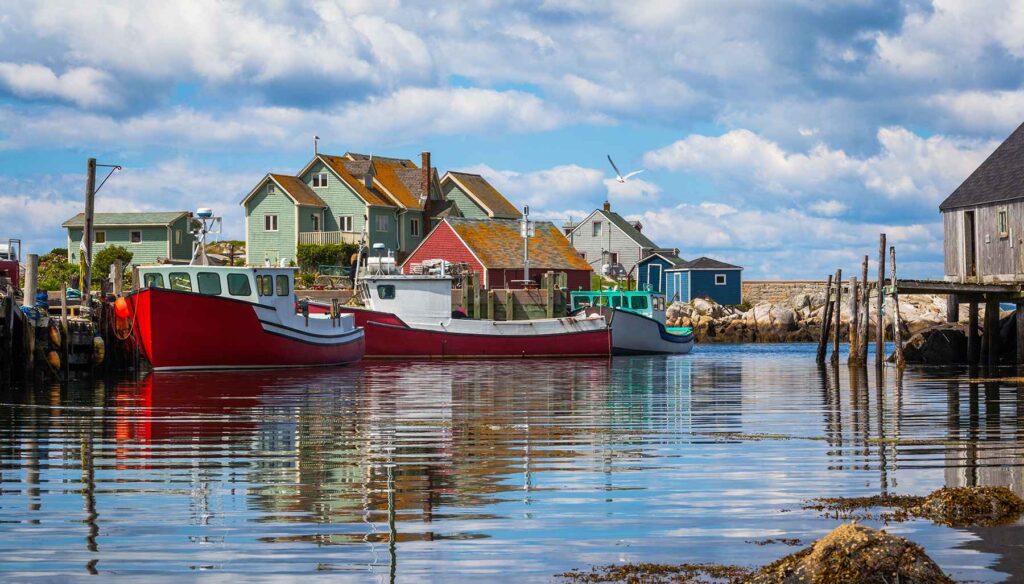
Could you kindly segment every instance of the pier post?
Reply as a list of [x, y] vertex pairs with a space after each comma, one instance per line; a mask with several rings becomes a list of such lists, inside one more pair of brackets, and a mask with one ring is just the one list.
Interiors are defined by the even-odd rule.
[[901, 321], [899, 311], [899, 304], [897, 282], [896, 257], [895, 246], [890, 246], [890, 267], [893, 304], [893, 324], [895, 348], [895, 364], [898, 369], [903, 369], [905, 365], [902, 342]]
[[969, 365], [975, 366], [979, 363], [979, 350], [978, 328], [979, 310], [979, 304], [977, 298], [972, 298], [969, 303], [968, 318], [967, 357]]
[[85, 211], [83, 237], [85, 248], [84, 254], [85, 272], [80, 284], [82, 293], [81, 300], [81, 306], [87, 310], [91, 309], [91, 281], [94, 213], [96, 158], [89, 158], [87, 165], [87, 180], [85, 198]]
[[138, 291], [140, 288], [139, 271], [138, 266], [133, 266], [131, 273], [131, 289], [134, 291]]
[[820, 364], [824, 363], [827, 350], [831, 320], [831, 309], [832, 279], [833, 277], [830, 273], [827, 278], [826, 289], [826, 298], [824, 306], [822, 307], [821, 320], [821, 327], [816, 357], [816, 362]]
[[834, 326], [833, 335], [833, 352], [831, 356], [831, 361], [837, 364], [839, 360], [840, 341], [841, 329], [841, 313], [842, 291], [842, 269], [837, 269], [835, 278], [836, 286], [836, 295], [833, 310]]
[[991, 295], [986, 297], [985, 308], [986, 312], [985, 316], [984, 337], [983, 344], [985, 348], [986, 364], [990, 369], [994, 368], [998, 363], [998, 359], [1000, 350], [998, 329], [999, 325], [999, 306], [998, 301]]
[[870, 301], [868, 275], [868, 270], [869, 258], [865, 255], [863, 263], [863, 277], [861, 283], [861, 292], [862, 306], [858, 326], [860, 341], [859, 365], [865, 366], [867, 362], [868, 348], [870, 344]]
[[38, 254], [29, 254], [26, 256], [25, 273], [25, 284], [23, 292], [23, 306], [30, 307], [35, 305], [35, 298], [37, 291], [39, 259]]
[[1019, 367], [1024, 365], [1024, 302], [1016, 302], [1016, 309], [1015, 317], [1016, 325], [1016, 365]]
[[849, 343], [848, 364], [855, 365], [859, 360], [859, 350], [860, 342], [858, 325], [860, 313], [859, 283], [856, 276], [851, 276], [849, 282], [851, 315], [848, 327], [848, 337]]
[[117, 297], [123, 296], [123, 267], [122, 260], [116, 259], [111, 266], [111, 277], [113, 289], [113, 294]]
[[955, 294], [948, 294], [946, 298], [947, 305], [946, 310], [946, 317], [947, 323], [955, 323], [959, 322], [960, 315], [959, 306], [959, 297]]
[[505, 290], [505, 320], [510, 321], [514, 320], [514, 299], [513, 291], [507, 287]]
[[885, 352], [884, 343], [885, 339], [884, 310], [884, 296], [883, 292], [885, 283], [885, 266], [886, 234], [881, 232], [880, 236], [878, 266], [877, 282], [876, 331], [876, 366], [883, 367], [885, 359]]
[[554, 284], [555, 274], [549, 270], [545, 277], [546, 307], [546, 318], [554, 318], [554, 308], [555, 304], [554, 299], [554, 294], [555, 288]]

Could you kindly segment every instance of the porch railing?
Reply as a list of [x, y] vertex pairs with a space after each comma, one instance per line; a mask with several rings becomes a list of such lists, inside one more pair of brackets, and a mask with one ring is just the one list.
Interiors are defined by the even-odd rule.
[[316, 244], [320, 245], [331, 244], [354, 244], [359, 242], [360, 234], [355, 232], [329, 231], [317, 231], [313, 232], [300, 232], [298, 244]]

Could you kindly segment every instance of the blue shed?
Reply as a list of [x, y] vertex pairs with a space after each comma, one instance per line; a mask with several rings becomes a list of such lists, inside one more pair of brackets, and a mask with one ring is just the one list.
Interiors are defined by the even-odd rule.
[[706, 257], [702, 257], [665, 270], [665, 292], [667, 300], [688, 302], [697, 298], [706, 298], [722, 305], [734, 305], [742, 303], [742, 280], [741, 273], [743, 268]]
[[687, 263], [675, 254], [666, 252], [654, 252], [639, 261], [637, 265], [637, 279], [638, 289], [650, 291], [659, 294], [666, 294], [667, 270], [681, 266]]

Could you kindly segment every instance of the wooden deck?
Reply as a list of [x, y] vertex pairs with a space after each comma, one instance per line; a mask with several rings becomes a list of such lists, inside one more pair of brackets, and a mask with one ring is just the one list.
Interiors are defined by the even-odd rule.
[[[987, 295], [996, 295], [1008, 298], [1019, 298], [1024, 297], [1024, 284], [975, 284], [951, 282], [940, 280], [897, 280], [897, 292], [901, 294], [955, 294], [964, 296]], [[891, 286], [886, 286], [885, 294], [892, 293]]]

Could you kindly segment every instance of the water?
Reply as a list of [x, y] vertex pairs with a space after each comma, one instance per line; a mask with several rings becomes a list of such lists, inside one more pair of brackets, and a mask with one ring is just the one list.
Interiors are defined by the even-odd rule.
[[[796, 549], [781, 544], [756, 546], [749, 541], [767, 538], [815, 539], [840, 523], [800, 506], [809, 497], [925, 493], [944, 485], [1007, 484], [1021, 495], [1024, 393], [1014, 381], [970, 385], [963, 373], [909, 369], [899, 384], [892, 369], [879, 381], [872, 366], [862, 379], [842, 365], [835, 371], [816, 368], [811, 345], [700, 346], [691, 356], [558, 361], [372, 363], [334, 370], [153, 375], [143, 381], [8, 392], [0, 406], [0, 580], [66, 580], [97, 574], [151, 581], [313, 579], [336, 581], [547, 581], [564, 570], [625, 561], [712, 562], [759, 566]], [[919, 543], [953, 578], [986, 582], [1024, 579], [1024, 523], [998, 528], [954, 529], [915, 520], [888, 528]]]

